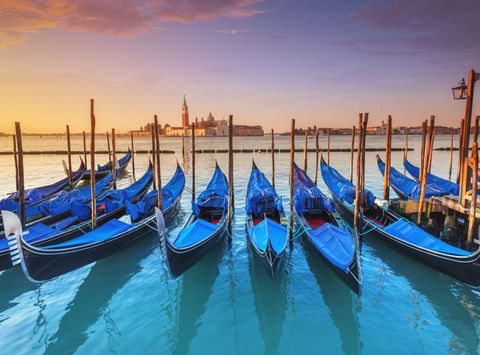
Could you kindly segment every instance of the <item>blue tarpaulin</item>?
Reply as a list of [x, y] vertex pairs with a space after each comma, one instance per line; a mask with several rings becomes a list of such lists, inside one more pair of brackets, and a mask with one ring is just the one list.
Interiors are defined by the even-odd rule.
[[219, 209], [228, 207], [228, 183], [226, 178], [221, 169], [217, 166], [213, 175], [207, 187], [198, 197], [196, 201], [192, 202], [192, 209], [194, 213], [198, 216], [202, 208], [210, 208]]
[[471, 253], [462, 249], [453, 246], [438, 239], [412, 223], [403, 219], [400, 219], [384, 228], [383, 231], [405, 241], [429, 250], [455, 255], [466, 256], [471, 254]]
[[[432, 185], [448, 194], [459, 195], [459, 185], [446, 179], [437, 176], [427, 172], [427, 184]], [[404, 160], [404, 165], [405, 169], [414, 179], [419, 180], [419, 174], [420, 169], [412, 164], [408, 160]]]
[[308, 211], [320, 211], [325, 209], [329, 210], [333, 210], [333, 205], [326, 195], [322, 193], [306, 173], [295, 164], [294, 165], [293, 175], [294, 195], [294, 201], [295, 209], [299, 214]]
[[[344, 177], [335, 169], [330, 166], [324, 162], [322, 162], [321, 167], [322, 177], [331, 193], [337, 198], [344, 202], [349, 204], [353, 204], [356, 198], [356, 194], [355, 185]], [[364, 191], [365, 197], [365, 206], [372, 206], [375, 200], [375, 196], [369, 190], [365, 189]]]
[[267, 213], [272, 212], [276, 209], [283, 212], [283, 208], [281, 199], [266, 177], [258, 168], [254, 167], [251, 172], [251, 173], [247, 189], [246, 208], [246, 214], [252, 214], [256, 217], [261, 217], [263, 213]]
[[[420, 197], [421, 193], [421, 188], [420, 183], [406, 176], [394, 168], [392, 166], [390, 169], [390, 183], [395, 189], [400, 191], [404, 196], [398, 196], [401, 198], [407, 198], [414, 201], [418, 201]], [[448, 193], [447, 191], [439, 190], [434, 186], [427, 184], [425, 190], [425, 198], [429, 198], [433, 196], [439, 196], [444, 195]], [[377, 165], [382, 175], [384, 175], [385, 167], [385, 163], [379, 159], [377, 159]]]

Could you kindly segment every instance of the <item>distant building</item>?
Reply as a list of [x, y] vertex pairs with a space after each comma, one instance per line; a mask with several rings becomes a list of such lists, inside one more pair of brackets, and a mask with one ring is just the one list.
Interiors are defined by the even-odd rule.
[[188, 128], [189, 126], [189, 118], [188, 107], [186, 101], [185, 94], [184, 97], [182, 108], [182, 127], [184, 128]]

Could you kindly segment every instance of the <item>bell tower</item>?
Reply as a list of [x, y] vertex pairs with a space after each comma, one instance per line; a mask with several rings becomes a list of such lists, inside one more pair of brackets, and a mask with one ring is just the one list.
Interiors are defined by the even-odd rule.
[[182, 108], [182, 126], [183, 128], [187, 128], [189, 125], [189, 118], [188, 107], [186, 101], [185, 96], [184, 94], [184, 98]]

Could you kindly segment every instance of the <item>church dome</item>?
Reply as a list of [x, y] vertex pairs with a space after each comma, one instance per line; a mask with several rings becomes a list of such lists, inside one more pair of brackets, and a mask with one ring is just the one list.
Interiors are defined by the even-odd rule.
[[210, 112], [207, 118], [207, 121], [212, 122], [214, 122], [215, 121], [214, 116], [210, 113], [212, 112]]

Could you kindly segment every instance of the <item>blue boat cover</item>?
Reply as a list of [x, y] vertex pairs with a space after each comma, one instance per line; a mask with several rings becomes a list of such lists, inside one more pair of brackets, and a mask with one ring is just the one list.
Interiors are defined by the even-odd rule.
[[[414, 201], [418, 201], [420, 197], [421, 193], [421, 188], [420, 183], [406, 176], [394, 168], [392, 166], [390, 169], [390, 183], [395, 189], [400, 191], [404, 195], [398, 197], [403, 198], [407, 198]], [[425, 198], [429, 198], [433, 196], [440, 196], [449, 193], [445, 191], [440, 191], [436, 189], [434, 185], [427, 184], [425, 191]], [[382, 175], [384, 175], [385, 167], [385, 163], [379, 159], [377, 159], [377, 165]]]
[[[130, 215], [133, 221], [139, 221], [153, 214], [154, 212], [154, 208], [157, 204], [157, 190], [153, 190], [148, 193], [137, 203], [132, 203], [125, 199], [126, 213]], [[185, 185], [185, 176], [182, 169], [177, 165], [176, 171], [169, 182], [162, 188], [162, 210], [164, 211], [172, 205], [182, 193]]]
[[261, 217], [265, 213], [271, 212], [276, 209], [283, 212], [283, 208], [281, 199], [264, 174], [256, 167], [252, 168], [252, 169], [247, 189], [246, 208], [246, 214], [252, 214], [256, 217]]
[[[46, 201], [38, 205], [41, 212], [45, 215], [56, 215], [69, 210], [74, 202], [82, 204], [89, 202], [91, 199], [91, 191], [90, 186], [85, 186], [70, 192], [64, 192], [60, 193], [57, 197], [49, 201]], [[102, 179], [95, 184], [96, 190], [100, 193], [107, 188], [112, 181], [112, 175], [113, 174], [109, 173]]]
[[[118, 160], [118, 165], [121, 167], [130, 161], [131, 157], [131, 151], [129, 150], [126, 154], [126, 155], [119, 159]], [[109, 162], [103, 165], [98, 165], [97, 167], [97, 171], [100, 172], [112, 170], [112, 162], [109, 161]], [[118, 172], [118, 167], [117, 170]]]
[[[75, 202], [85, 203], [91, 200], [90, 186], [86, 186], [72, 191], [62, 191], [53, 198], [33, 206], [26, 206], [26, 216], [27, 218], [39, 215], [47, 216], [59, 214], [68, 210], [71, 206], [72, 202], [77, 201]], [[19, 204], [20, 203], [6, 199], [1, 201], [0, 202], [0, 210], [6, 210], [19, 213]], [[112, 182], [112, 174], [107, 174], [103, 179], [96, 183], [96, 189], [99, 193], [107, 187]]]
[[276, 254], [281, 254], [286, 248], [287, 234], [287, 230], [286, 226], [280, 224], [268, 218], [264, 218], [261, 222], [254, 226], [250, 228], [249, 233], [251, 237], [252, 241], [257, 247], [260, 251], [265, 251], [267, 246], [267, 240], [269, 239], [272, 247]]
[[[355, 200], [356, 196], [355, 185], [344, 177], [335, 169], [324, 162], [322, 162], [321, 167], [322, 176], [328, 188], [333, 195], [344, 203], [353, 204]], [[375, 197], [371, 191], [364, 189], [365, 199], [365, 206], [371, 206], [375, 202]]]
[[[49, 237], [53, 236], [59, 233], [58, 231], [42, 223], [39, 223], [30, 227], [28, 230], [24, 232], [23, 239], [29, 243], [33, 243], [43, 239]], [[0, 238], [0, 251], [4, 251], [4, 250], [8, 249], [8, 240], [5, 238]]]
[[[27, 206], [34, 203], [49, 197], [68, 187], [69, 183], [68, 177], [67, 177], [52, 184], [25, 190], [25, 201]], [[82, 177], [85, 172], [85, 166], [83, 161], [81, 161], [81, 164], [78, 170], [72, 173], [72, 181], [74, 182], [78, 180]], [[6, 199], [14, 201], [18, 200], [19, 196], [18, 192], [9, 195]]]
[[438, 252], [462, 256], [467, 256], [471, 254], [470, 252], [455, 247], [436, 238], [414, 224], [404, 219], [400, 219], [384, 228], [383, 231], [409, 243], [419, 246], [426, 249]]
[[300, 214], [309, 211], [319, 211], [327, 209], [333, 211], [333, 203], [329, 200], [325, 194], [323, 194], [306, 173], [294, 163], [293, 177], [294, 197], [294, 202], [295, 210]]
[[98, 242], [105, 241], [118, 235], [134, 227], [136, 225], [126, 223], [116, 219], [112, 219], [103, 225], [83, 235], [65, 242], [43, 247], [46, 249], [59, 249], [73, 247]]
[[213, 234], [217, 230], [222, 226], [219, 224], [213, 224], [206, 221], [200, 218], [198, 218], [192, 223], [187, 227], [183, 228], [173, 243], [174, 246], [178, 248], [184, 248], [195, 244], [203, 240]]
[[[427, 173], [427, 184], [437, 186], [435, 187], [444, 191], [448, 194], [458, 195], [459, 191], [459, 185], [455, 183], [432, 174]], [[420, 175], [419, 173], [420, 169], [412, 164], [407, 160], [405, 159], [403, 163], [406, 171], [415, 179], [418, 180]]]
[[321, 226], [308, 232], [308, 237], [316, 249], [335, 266], [347, 273], [349, 272], [349, 266], [353, 261], [355, 249], [353, 237], [347, 229], [335, 226], [329, 223], [326, 223]]
[[228, 207], [228, 183], [226, 178], [221, 169], [217, 166], [213, 175], [206, 189], [200, 194], [196, 200], [192, 202], [192, 207], [193, 213], [198, 216], [202, 208], [208, 208], [219, 209]]

